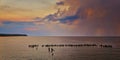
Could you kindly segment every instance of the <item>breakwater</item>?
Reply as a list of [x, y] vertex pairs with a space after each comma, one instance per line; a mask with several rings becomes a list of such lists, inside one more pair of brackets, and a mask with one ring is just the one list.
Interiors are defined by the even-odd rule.
[[38, 46], [43, 47], [93, 47], [106, 48], [112, 48], [114, 46], [110, 45], [104, 44], [97, 45], [99, 44], [51, 44], [39, 45], [35, 44], [33, 45], [29, 45], [27, 46], [31, 48], [40, 47]]

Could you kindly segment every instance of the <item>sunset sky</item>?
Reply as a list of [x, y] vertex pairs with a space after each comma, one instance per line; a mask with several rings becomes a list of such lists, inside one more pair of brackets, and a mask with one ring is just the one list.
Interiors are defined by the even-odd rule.
[[120, 0], [0, 0], [0, 33], [19, 34], [27, 34], [31, 36], [120, 36]]

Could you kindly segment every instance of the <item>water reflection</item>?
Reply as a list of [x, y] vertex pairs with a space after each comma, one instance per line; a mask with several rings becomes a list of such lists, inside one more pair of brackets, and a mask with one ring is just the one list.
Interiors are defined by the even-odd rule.
[[56, 50], [50, 47], [48, 47], [48, 53], [51, 55], [52, 59], [53, 60], [54, 60], [55, 51]]
[[[55, 55], [55, 51], [54, 47], [59, 48], [63, 49], [61, 48], [63, 47], [64, 48], [71, 47], [71, 49], [76, 49], [77, 46], [79, 50], [79, 47], [84, 47], [88, 48], [89, 47], [93, 48], [91, 47], [98, 48], [112, 48], [113, 46], [112, 45], [102, 44], [98, 45], [100, 44], [47, 44], [43, 45], [33, 44], [32, 45], [28, 45], [29, 48], [32, 48], [39, 51], [38, 48], [39, 46], [41, 51], [42, 50], [47, 49], [48, 52], [46, 53], [49, 55], [49, 59], [50, 59], [54, 60], [56, 56]], [[60, 54], [65, 55], [63, 53]], [[28, 59], [31, 60], [33, 59]], [[82, 48], [80, 48], [80, 49], [81, 49]], [[64, 51], [63, 50], [63, 52], [64, 52]], [[72, 52], [73, 52], [73, 51], [72, 50]], [[56, 54], [57, 54], [57, 53], [56, 52]], [[47, 55], [46, 54], [46, 56], [47, 56]], [[70, 54], [70, 56], [71, 56], [71, 55]]]
[[[77, 38], [77, 40], [73, 38], [74, 39], [68, 38], [63, 38], [59, 39], [54, 37], [50, 38], [49, 39], [45, 37], [44, 39], [38, 38], [35, 37], [29, 38], [28, 37], [24, 39], [22, 38], [8, 38], [4, 39], [0, 41], [0, 48], [1, 46], [0, 53], [0, 60], [120, 60], [119, 55], [120, 57], [120, 49], [114, 49], [117, 47], [115, 46], [120, 47], [120, 44], [117, 44], [120, 42], [120, 38], [116, 40], [117, 39], [108, 40], [104, 39], [104, 40], [100, 38], [99, 39], [95, 38], [97, 39], [90, 38], [92, 39], [85, 39]], [[3, 41], [2, 43], [1, 41]]]

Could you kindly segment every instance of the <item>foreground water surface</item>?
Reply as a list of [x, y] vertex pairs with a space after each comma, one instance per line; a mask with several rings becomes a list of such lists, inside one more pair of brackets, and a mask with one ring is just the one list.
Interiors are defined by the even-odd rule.
[[[118, 37], [0, 37], [0, 60], [120, 60], [120, 38]], [[42, 45], [51, 45], [54, 44], [58, 45], [63, 44], [97, 44], [98, 46], [92, 47], [85, 47], [87, 46], [79, 47], [49, 47], [51, 48], [47, 47], [42, 47]], [[112, 48], [104, 48], [98, 47], [102, 44], [107, 45], [112, 45]], [[33, 44], [38, 45], [40, 46], [36, 48], [31, 48], [27, 46], [30, 45], [35, 45]], [[51, 50], [52, 48], [52, 52]]]

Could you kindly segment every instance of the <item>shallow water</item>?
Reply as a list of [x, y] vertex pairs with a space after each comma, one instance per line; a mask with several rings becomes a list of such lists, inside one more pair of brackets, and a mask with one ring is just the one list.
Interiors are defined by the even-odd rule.
[[[0, 37], [0, 60], [109, 60], [107, 59], [112, 60], [120, 60], [120, 38], [116, 37], [115, 38], [113, 37]], [[47, 44], [98, 44], [96, 45], [105, 44], [111, 45], [114, 47], [112, 48], [100, 48], [99, 46], [95, 47], [52, 47], [53, 50], [54, 48], [54, 51], [52, 52], [49, 51], [48, 47], [41, 47], [41, 45], [45, 45]], [[28, 45], [32, 45], [35, 44], [39, 45], [38, 49], [34, 48], [29, 48]]]

